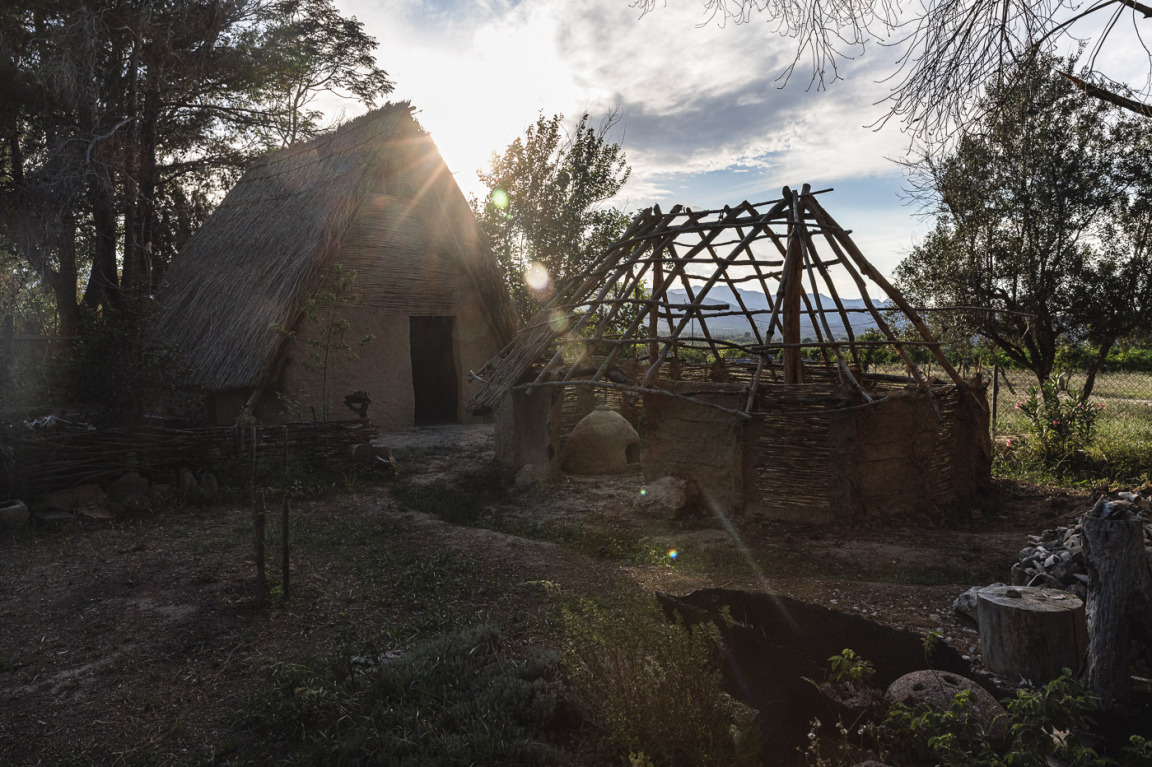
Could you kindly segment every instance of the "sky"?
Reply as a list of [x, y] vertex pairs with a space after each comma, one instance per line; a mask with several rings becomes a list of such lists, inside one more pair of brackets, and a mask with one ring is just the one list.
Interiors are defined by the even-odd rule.
[[898, 161], [908, 157], [908, 137], [894, 121], [879, 130], [869, 127], [885, 114], [882, 102], [890, 87], [880, 81], [894, 70], [895, 49], [872, 45], [862, 57], [841, 64], [841, 80], [822, 90], [808, 87], [810, 72], [801, 64], [785, 88], [779, 79], [795, 54], [794, 43], [775, 34], [770, 24], [753, 16], [751, 23], [721, 25], [709, 17], [702, 0], [669, 0], [644, 16], [626, 0], [335, 0], [343, 14], [356, 16], [379, 42], [377, 60], [397, 84], [391, 100], [411, 100], [466, 196], [483, 194], [476, 172], [543, 114], [564, 113], [573, 123], [586, 111], [595, 123], [613, 111], [621, 118], [609, 138], [623, 145], [633, 173], [615, 204], [629, 210], [680, 203], [696, 209], [777, 199], [783, 185], [836, 189], [820, 200], [875, 266], [888, 276], [931, 225], [901, 193], [906, 180]]

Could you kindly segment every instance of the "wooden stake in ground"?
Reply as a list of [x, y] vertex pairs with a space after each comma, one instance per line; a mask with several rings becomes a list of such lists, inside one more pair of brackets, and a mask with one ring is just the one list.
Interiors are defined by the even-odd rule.
[[983, 663], [991, 671], [1005, 677], [1024, 677], [1034, 685], [1041, 685], [1059, 676], [1064, 667], [1076, 673], [1081, 667], [1088, 640], [1083, 601], [1074, 595], [1060, 590], [1024, 587], [990, 586], [977, 592], [977, 610]]
[[263, 491], [255, 491], [253, 499], [253, 510], [256, 568], [256, 604], [257, 610], [262, 610], [266, 605], [268, 594], [265, 560], [265, 508]]
[[1135, 638], [1152, 648], [1152, 580], [1143, 543], [1143, 521], [1128, 509], [1126, 502], [1111, 502], [1102, 498], [1089, 514], [1081, 519], [1089, 578], [1086, 613], [1090, 636], [1089, 657], [1082, 679], [1089, 691], [1099, 696], [1101, 709], [1109, 710], [1129, 692], [1132, 683], [1129, 663], [1130, 639]]
[[286, 492], [283, 498], [281, 531], [282, 533], [282, 585], [283, 599], [288, 600], [290, 593], [290, 568], [289, 563], [290, 559], [289, 526], [289, 501]]

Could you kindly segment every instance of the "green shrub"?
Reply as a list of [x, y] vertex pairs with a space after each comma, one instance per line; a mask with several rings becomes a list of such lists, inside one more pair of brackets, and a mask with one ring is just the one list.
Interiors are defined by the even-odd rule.
[[520, 659], [508, 655], [499, 632], [489, 625], [440, 635], [399, 656], [338, 654], [312, 664], [285, 664], [276, 669], [270, 682], [251, 699], [244, 725], [281, 751], [275, 762], [322, 765], [336, 764], [439, 765], [554, 765], [562, 760], [562, 754], [544, 739], [560, 708], [561, 686], [556, 655], [530, 648]]
[[1048, 466], [1058, 466], [1086, 448], [1091, 443], [1099, 414], [1105, 408], [1102, 404], [1083, 401], [1079, 392], [1072, 390], [1062, 394], [1056, 381], [1051, 379], [1038, 387], [1030, 387], [1026, 398], [1015, 406], [1027, 419], [1028, 437], [1028, 447]]
[[582, 719], [583, 762], [595, 764], [727, 765], [756, 764], [756, 743], [753, 737], [733, 738], [732, 703], [721, 690], [720, 653], [717, 631], [710, 623], [687, 628], [666, 622], [654, 606], [629, 602], [612, 611], [586, 601], [566, 611], [563, 623], [565, 638], [563, 662], [571, 687], [572, 700]]
[[1152, 744], [1138, 736], [1132, 736], [1120, 762], [1099, 755], [1092, 749], [1081, 744], [1074, 733], [1090, 729], [1097, 702], [1066, 669], [1063, 675], [1035, 692], [1018, 690], [1013, 698], [1003, 701], [1005, 712], [1002, 717], [1008, 744], [997, 752], [986, 738], [980, 718], [971, 710], [976, 697], [967, 691], [958, 694], [947, 711], [935, 711], [923, 706], [914, 709], [898, 704], [892, 707], [883, 723], [866, 729], [875, 739], [880, 758], [894, 767], [914, 767], [925, 764], [947, 767], [1046, 767], [1052, 764], [1062, 764], [1071, 767], [1105, 767], [1109, 765], [1146, 765], [1152, 757]]

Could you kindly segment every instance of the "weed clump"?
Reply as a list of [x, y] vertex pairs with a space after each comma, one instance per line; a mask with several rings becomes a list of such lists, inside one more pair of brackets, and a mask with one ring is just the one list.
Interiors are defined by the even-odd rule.
[[733, 702], [721, 690], [719, 633], [712, 624], [687, 627], [666, 622], [653, 606], [630, 603], [611, 611], [588, 601], [566, 610], [563, 623], [565, 638], [563, 660], [573, 703], [582, 718], [582, 744], [584, 763], [650, 765], [737, 765], [758, 763], [758, 744], [751, 731], [740, 732], [733, 722]]
[[559, 666], [556, 655], [532, 648], [519, 659], [507, 655], [499, 631], [487, 625], [434, 636], [403, 655], [338, 653], [312, 664], [284, 664], [275, 669], [271, 680], [251, 699], [243, 725], [276, 745], [284, 762], [319, 765], [337, 764], [438, 765], [546, 765], [561, 762], [561, 752], [548, 743], [544, 735], [556, 716], [562, 699]]

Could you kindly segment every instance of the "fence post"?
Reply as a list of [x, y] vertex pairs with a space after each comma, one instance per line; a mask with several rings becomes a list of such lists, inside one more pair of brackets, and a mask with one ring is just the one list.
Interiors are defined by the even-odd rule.
[[268, 593], [265, 562], [265, 506], [264, 495], [262, 491], [255, 491], [253, 497], [253, 506], [256, 570], [256, 607], [257, 611], [263, 610], [266, 604]]
[[8, 313], [3, 320], [3, 325], [0, 329], [0, 382], [8, 382], [11, 367], [15, 364], [15, 353], [14, 316]]
[[991, 414], [991, 430], [992, 436], [996, 436], [996, 426], [1000, 371], [1000, 366], [998, 360], [994, 366], [994, 371], [993, 392]]

